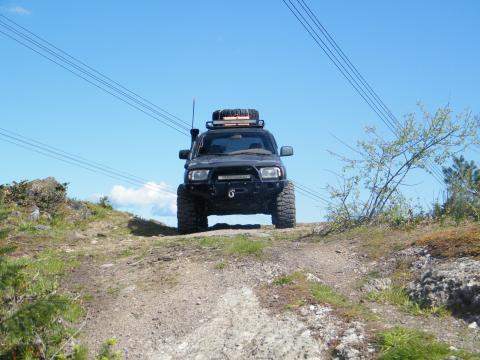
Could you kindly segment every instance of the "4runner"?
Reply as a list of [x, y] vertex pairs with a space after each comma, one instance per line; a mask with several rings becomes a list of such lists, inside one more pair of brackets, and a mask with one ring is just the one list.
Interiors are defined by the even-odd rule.
[[264, 129], [264, 121], [259, 119], [259, 112], [253, 109], [230, 109], [214, 111], [211, 121], [207, 122], [208, 131], [199, 135], [199, 129], [191, 129], [192, 141], [190, 150], [181, 150], [178, 158], [186, 160], [184, 182], [177, 189], [177, 207], [178, 231], [182, 234], [200, 231], [208, 228], [208, 215], [257, 214], [267, 214], [272, 216], [272, 223], [278, 228], [290, 228], [295, 226], [296, 220], [294, 184], [286, 178], [286, 169], [279, 157], [293, 155], [293, 147], [285, 146], [278, 149], [275, 139], [271, 133]]

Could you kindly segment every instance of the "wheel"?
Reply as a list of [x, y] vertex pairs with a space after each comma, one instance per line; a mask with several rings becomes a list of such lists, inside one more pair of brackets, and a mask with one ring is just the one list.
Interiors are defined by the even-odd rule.
[[225, 117], [242, 116], [249, 116], [250, 119], [255, 120], [259, 120], [259, 113], [257, 110], [253, 109], [224, 109], [222, 110], [217, 110], [213, 112], [212, 116], [212, 120], [222, 120], [224, 116]]
[[295, 227], [296, 223], [295, 195], [294, 185], [289, 181], [284, 187], [282, 191], [278, 194], [275, 202], [273, 211], [272, 216], [272, 222], [276, 228], [291, 228]]
[[192, 196], [185, 190], [184, 186], [180, 185], [177, 190], [177, 214], [178, 232], [181, 234], [187, 234], [201, 231], [208, 228], [208, 219], [204, 209], [202, 200], [196, 198]]

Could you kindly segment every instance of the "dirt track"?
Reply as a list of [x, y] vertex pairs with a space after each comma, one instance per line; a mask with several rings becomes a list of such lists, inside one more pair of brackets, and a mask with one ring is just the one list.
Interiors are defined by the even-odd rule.
[[[361, 320], [343, 318], [327, 305], [306, 303], [293, 310], [278, 311], [277, 298], [263, 291], [276, 277], [296, 271], [301, 271], [356, 301], [360, 300], [359, 281], [375, 266], [356, 254], [355, 244], [348, 240], [324, 243], [306, 242], [298, 231], [281, 234], [285, 239], [270, 240], [261, 257], [229, 254], [216, 247], [200, 247], [195, 244], [196, 238], [245, 234], [255, 240], [271, 237], [275, 229], [218, 230], [192, 236], [187, 239], [174, 236], [150, 236], [125, 235], [115, 226], [98, 224], [85, 232], [85, 241], [68, 249], [84, 252], [86, 261], [72, 273], [68, 282], [70, 288], [90, 296], [86, 324], [81, 338], [94, 350], [105, 339], [114, 337], [118, 338], [118, 347], [127, 359], [330, 359], [333, 351], [351, 351], [352, 358], [370, 358], [373, 347], [370, 340], [371, 325]], [[438, 334], [453, 345], [476, 349], [475, 342], [468, 336], [461, 336], [465, 326], [455, 320], [430, 319], [414, 320], [389, 307], [376, 306], [373, 310], [386, 319], [385, 325], [400, 324], [414, 321], [416, 326]]]

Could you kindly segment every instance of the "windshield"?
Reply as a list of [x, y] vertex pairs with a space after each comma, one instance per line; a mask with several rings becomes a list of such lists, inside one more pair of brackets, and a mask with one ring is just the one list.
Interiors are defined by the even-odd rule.
[[266, 133], [258, 132], [223, 132], [221, 133], [210, 133], [205, 135], [201, 140], [197, 152], [197, 156], [216, 155], [227, 155], [250, 154], [270, 155], [274, 153], [274, 149], [270, 140]]

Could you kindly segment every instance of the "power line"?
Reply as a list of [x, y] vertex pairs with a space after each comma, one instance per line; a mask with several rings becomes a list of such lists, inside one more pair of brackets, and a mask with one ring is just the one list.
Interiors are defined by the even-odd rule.
[[[17, 27], [16, 29], [0, 19], [0, 26], [4, 28], [0, 32], [4, 35], [67, 71], [150, 117], [187, 137], [190, 124], [167, 111], [119, 83], [38, 35], [0, 13], [0, 17]], [[95, 172], [108, 173], [108, 177], [117, 176], [124, 180], [132, 181], [137, 185], [141, 182], [147, 182], [147, 180], [137, 176], [81, 157], [10, 131], [6, 129], [0, 128], [6, 133], [0, 133], [4, 137], [4, 141], [23, 147], [32, 146], [36, 152], [46, 155], [70, 164], [76, 164], [81, 167]], [[301, 189], [301, 184], [299, 188], [301, 194], [314, 200], [326, 201], [310, 190]], [[15, 136], [7, 140], [9, 134]], [[19, 140], [23, 145], [14, 142]]]
[[296, 193], [297, 193], [317, 203], [318, 203], [322, 202], [317, 198], [304, 191], [298, 187], [297, 188], [297, 184], [295, 184], [295, 189]]
[[[112, 167], [86, 158], [58, 148], [28, 137], [26, 137], [16, 132], [11, 131], [7, 129], [0, 127], [0, 135], [18, 141], [24, 141], [30, 145], [38, 145], [38, 148], [56, 155], [61, 156], [67, 159], [76, 161], [76, 162], [90, 166], [100, 170], [105, 170], [110, 171], [115, 174], [124, 177], [133, 181], [145, 183], [149, 182], [150, 180], [138, 176], [122, 170], [117, 169]], [[172, 191], [175, 190], [168, 186]]]
[[351, 85], [357, 93], [378, 116], [391, 131], [395, 131], [393, 125], [381, 115], [381, 111], [375, 103], [371, 101], [371, 100], [355, 79], [345, 67], [338, 59], [321, 37], [320, 37], [316, 31], [292, 2], [291, 0], [282, 0], [287, 7], [300, 23], [315, 42], [319, 46], [334, 65]]
[[[392, 132], [398, 136], [399, 132], [404, 130], [400, 122], [394, 115], [377, 93], [373, 89], [369, 83], [368, 83], [331, 35], [321, 23], [318, 18], [304, 0], [297, 0], [297, 2], [310, 21], [303, 15], [301, 10], [290, 0], [282, 0], [286, 6], [316, 43], [323, 51], [335, 66], [347, 80], [354, 89]], [[443, 184], [439, 177], [439, 170], [431, 164], [431, 160], [427, 159], [427, 168], [438, 182]], [[319, 31], [330, 45], [326, 43], [317, 31]]]
[[47, 145], [46, 146], [40, 145], [41, 143], [35, 140], [31, 141], [25, 140], [28, 138], [16, 136], [0, 131], [0, 140], [46, 156], [80, 168], [118, 180], [134, 185], [140, 185], [161, 192], [176, 195], [175, 192], [150, 183], [144, 180], [140, 180], [130, 176], [122, 174], [122, 171], [93, 162], [79, 156], [60, 150], [55, 150]]
[[[381, 107], [383, 111], [382, 115], [386, 114], [389, 118], [385, 119], [395, 128], [394, 133], [398, 136], [400, 131], [404, 131], [402, 124], [393, 114], [391, 110], [387, 107], [385, 103], [361, 74], [355, 66], [326, 29], [321, 23], [318, 18], [309, 7], [304, 0], [297, 0], [302, 7], [307, 13], [311, 20], [313, 20], [317, 27], [328, 41], [333, 47], [356, 77], [363, 85], [376, 102]], [[440, 171], [431, 161], [430, 159], [427, 159], [427, 168], [438, 182], [442, 184]]]
[[145, 101], [127, 93], [136, 94], [125, 88], [125, 91], [120, 88], [111, 80], [104, 80], [108, 77], [101, 75], [104, 79], [96, 75], [91, 71], [77, 64], [61, 55], [55, 50], [53, 50], [35, 40], [31, 37], [0, 20], [0, 26], [10, 33], [0, 30], [1, 33], [36, 53], [96, 87], [124, 102], [154, 119], [187, 136], [190, 128], [188, 123], [182, 120], [177, 120], [171, 115], [164, 110], [155, 105], [154, 106], [162, 110], [164, 113], [156, 109]]
[[0, 17], [2, 17], [6, 20], [15, 25], [19, 28], [25, 31], [36, 38], [63, 54], [97, 74], [114, 84], [133, 95], [151, 105], [163, 112], [169, 116], [174, 118], [179, 121], [189, 126], [188, 122], [178, 117], [148, 100], [137, 93], [127, 88], [121, 84], [117, 82], [103, 73], [97, 70], [65, 51], [56, 46], [44, 38], [24, 27], [16, 22], [1, 14], [0, 13]]
[[304, 185], [303, 185], [297, 181], [294, 181], [295, 187], [300, 190], [310, 195], [316, 199], [326, 204], [327, 205], [332, 204], [332, 203], [329, 199], [325, 198], [322, 194], [315, 190]]

